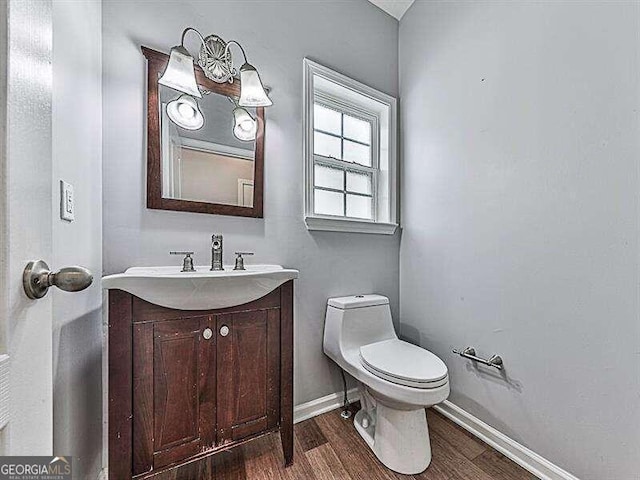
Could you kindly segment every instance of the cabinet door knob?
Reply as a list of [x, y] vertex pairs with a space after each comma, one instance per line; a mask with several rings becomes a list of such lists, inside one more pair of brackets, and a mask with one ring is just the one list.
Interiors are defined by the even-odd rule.
[[204, 339], [208, 340], [212, 338], [213, 334], [213, 333], [211, 328], [207, 328], [203, 331], [203, 335]]
[[220, 335], [224, 337], [225, 337], [229, 334], [230, 330], [228, 326], [224, 325], [220, 328]]

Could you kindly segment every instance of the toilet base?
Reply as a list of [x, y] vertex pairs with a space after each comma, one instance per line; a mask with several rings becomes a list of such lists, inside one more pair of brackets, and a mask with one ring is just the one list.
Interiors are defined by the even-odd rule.
[[372, 450], [378, 459], [387, 467], [396, 472], [409, 475], [424, 472], [431, 462], [431, 450], [425, 409], [409, 410], [397, 410], [384, 405], [378, 401], [375, 407], [369, 410], [361, 409], [354, 418], [354, 424], [355, 428]]

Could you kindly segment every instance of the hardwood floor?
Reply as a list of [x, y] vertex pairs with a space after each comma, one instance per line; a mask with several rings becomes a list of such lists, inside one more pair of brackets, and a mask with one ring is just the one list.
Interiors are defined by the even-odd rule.
[[432, 446], [432, 463], [423, 474], [412, 476], [399, 475], [384, 467], [375, 457], [356, 431], [351, 420], [343, 420], [336, 410], [295, 425], [294, 446], [294, 464], [287, 468], [283, 467], [281, 444], [277, 434], [271, 434], [252, 441], [199, 463], [184, 467], [156, 478], [164, 480], [377, 480], [536, 480], [534, 476], [430, 408], [427, 412]]

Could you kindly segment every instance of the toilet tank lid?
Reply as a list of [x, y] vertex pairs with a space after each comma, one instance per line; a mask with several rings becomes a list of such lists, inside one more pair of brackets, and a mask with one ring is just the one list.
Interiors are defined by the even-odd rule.
[[331, 298], [328, 301], [328, 305], [340, 309], [349, 309], [358, 308], [381, 305], [387, 305], [389, 302], [388, 298], [380, 295], [372, 294], [368, 294], [366, 295], [357, 295], [341, 297]]

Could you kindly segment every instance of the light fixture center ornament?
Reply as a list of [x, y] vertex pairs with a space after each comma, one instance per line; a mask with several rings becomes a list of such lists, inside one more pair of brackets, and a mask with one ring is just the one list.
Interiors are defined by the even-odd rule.
[[198, 63], [208, 78], [218, 83], [233, 82], [234, 78], [237, 74], [237, 70], [233, 68], [232, 55], [230, 51], [227, 47], [227, 43], [216, 35], [210, 35], [205, 38], [199, 53]]

